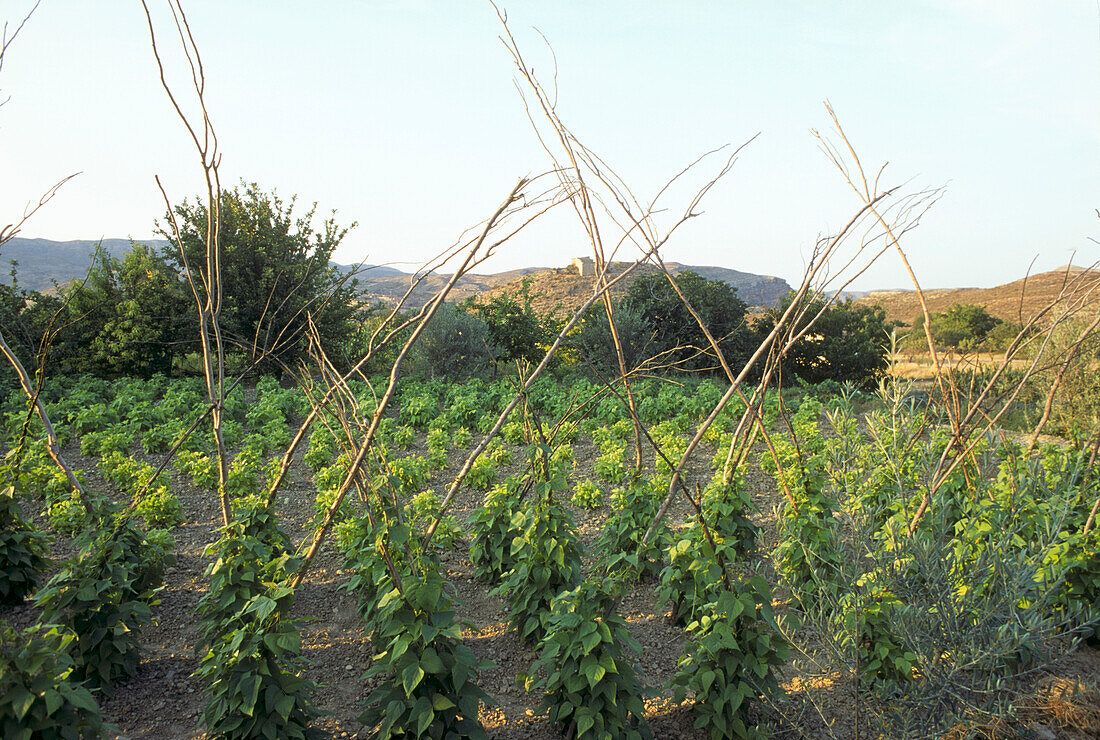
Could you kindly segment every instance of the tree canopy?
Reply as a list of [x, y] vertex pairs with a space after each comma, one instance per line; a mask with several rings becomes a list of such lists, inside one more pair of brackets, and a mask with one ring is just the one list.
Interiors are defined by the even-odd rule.
[[[826, 308], [823, 300], [810, 301], [806, 307], [805, 322], [822, 313], [808, 333], [790, 349], [783, 363], [784, 371], [812, 384], [828, 380], [840, 382], [847, 380], [865, 385], [880, 375], [889, 366], [888, 345], [891, 328], [883, 308], [854, 303], [849, 297]], [[771, 329], [793, 300], [793, 292], [757, 323], [758, 332], [765, 333]]]
[[[698, 323], [663, 274], [650, 274], [637, 279], [620, 302], [620, 307], [637, 315], [650, 334], [650, 356], [665, 352], [662, 364], [672, 363], [682, 370], [719, 369], [720, 364]], [[747, 306], [737, 295], [736, 289], [723, 281], [709, 280], [692, 271], [686, 271], [674, 276], [676, 284], [707, 327], [735, 371], [747, 358], [753, 336], [745, 321]]]
[[[351, 322], [356, 310], [354, 281], [348, 281], [330, 262], [334, 251], [355, 223], [342, 228], [332, 216], [323, 220], [316, 231], [313, 224], [317, 208], [315, 203], [301, 215], [295, 213], [296, 196], [285, 202], [275, 192], [265, 193], [256, 183], [241, 183], [238, 187], [221, 193], [218, 236], [224, 297], [220, 323], [223, 335], [253, 358], [266, 351], [275, 354], [283, 363], [292, 363], [304, 355], [307, 345], [305, 334], [308, 315], [314, 323], [328, 351], [338, 351], [352, 330]], [[185, 258], [192, 269], [206, 272], [207, 207], [202, 203], [185, 201], [175, 206], [157, 230], [172, 243], [162, 252], [166, 261], [182, 273]], [[171, 215], [175, 216], [184, 255], [176, 244]], [[202, 299], [206, 298], [201, 283], [196, 281]], [[274, 363], [263, 363], [264, 369], [276, 369]]]

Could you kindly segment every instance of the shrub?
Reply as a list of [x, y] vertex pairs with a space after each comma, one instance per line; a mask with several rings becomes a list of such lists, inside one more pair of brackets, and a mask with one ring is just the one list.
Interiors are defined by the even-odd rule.
[[495, 463], [492, 459], [482, 455], [474, 463], [468, 472], [464, 482], [469, 487], [478, 490], [488, 490], [497, 482], [497, 475]]
[[30, 740], [34, 738], [99, 738], [104, 730], [99, 708], [92, 694], [81, 682], [73, 680], [74, 666], [70, 653], [75, 636], [55, 626], [43, 627], [37, 626], [18, 634], [6, 626], [0, 634], [0, 735], [10, 740]]
[[233, 523], [222, 530], [222, 538], [206, 551], [218, 557], [207, 570], [211, 588], [199, 605], [206, 653], [196, 673], [211, 694], [203, 716], [209, 735], [227, 738], [305, 738], [312, 710], [308, 697], [314, 685], [303, 676], [298, 620], [288, 617], [295, 595], [288, 582], [299, 562], [287, 553], [289, 542], [278, 527], [274, 516], [264, 505], [241, 506]]
[[603, 492], [590, 478], [576, 485], [574, 494], [569, 501], [578, 507], [588, 509], [594, 509], [599, 507], [602, 503]]
[[439, 522], [433, 535], [432, 543], [441, 548], [451, 548], [462, 539], [462, 533], [453, 515], [448, 514], [440, 517], [442, 511], [440, 501], [433, 491], [427, 490], [413, 496], [406, 508], [406, 520], [412, 527], [425, 532], [434, 520], [439, 517]]
[[[377, 609], [375, 640], [385, 646], [367, 677], [381, 677], [381, 684], [368, 696], [366, 709], [359, 719], [366, 727], [374, 727], [374, 738], [403, 738], [408, 737], [485, 739], [486, 735], [478, 720], [479, 702], [490, 700], [476, 683], [477, 672], [485, 666], [461, 640], [461, 627], [455, 618], [453, 597], [446, 593], [445, 584], [437, 569], [428, 561], [421, 564], [420, 573], [402, 579], [404, 589], [398, 590], [390, 580]], [[397, 544], [402, 536], [391, 531], [391, 540]]]
[[512, 526], [522, 529], [522, 534], [512, 540], [510, 555], [514, 566], [497, 591], [506, 597], [510, 605], [510, 619], [522, 640], [530, 642], [540, 639], [545, 633], [549, 618], [551, 600], [561, 592], [575, 586], [581, 575], [581, 553], [571, 518], [566, 510], [553, 501], [543, 501], [513, 517]]
[[[483, 505], [474, 511], [469, 521], [471, 536], [469, 556], [476, 577], [485, 583], [496, 584], [515, 566], [512, 554], [512, 541], [522, 534], [522, 524], [525, 520], [522, 514], [515, 483], [511, 480], [493, 488], [485, 498]], [[521, 516], [516, 519], [517, 512]]]
[[649, 542], [642, 549], [642, 539], [660, 508], [661, 498], [649, 481], [641, 480], [628, 487], [616, 490], [613, 501], [614, 511], [606, 521], [597, 544], [597, 549], [601, 554], [601, 562], [609, 569], [626, 566], [639, 578], [653, 575], [659, 570], [663, 552], [668, 536], [667, 526], [662, 522]]
[[40, 572], [47, 563], [46, 556], [47, 549], [45, 537], [23, 519], [19, 503], [15, 500], [15, 488], [10, 486], [0, 492], [0, 604], [18, 604], [38, 586]]
[[644, 720], [642, 692], [633, 662], [623, 653], [625, 648], [637, 654], [642, 650], [627, 628], [625, 620], [611, 609], [612, 598], [605, 583], [587, 580], [570, 590], [562, 592], [553, 599], [550, 613], [546, 621], [546, 633], [538, 645], [539, 656], [532, 665], [532, 677], [526, 679], [527, 688], [544, 694], [539, 711], [548, 711], [550, 720], [561, 727], [575, 730], [576, 739], [620, 738], [635, 740], [653, 737]]
[[37, 602], [42, 608], [42, 622], [64, 624], [77, 636], [73, 645], [74, 677], [88, 681], [91, 686], [108, 690], [119, 681], [135, 675], [140, 660], [139, 629], [152, 620], [150, 608], [165, 560], [165, 554], [127, 519], [114, 522], [106, 518], [90, 536], [90, 540], [84, 550], [64, 567], [39, 593]]
[[744, 580], [734, 579], [732, 590], [721, 592], [716, 601], [707, 605], [702, 615], [688, 626], [690, 644], [678, 664], [678, 670], [672, 681], [676, 689], [676, 701], [682, 701], [688, 690], [694, 694], [695, 729], [706, 729], [713, 740], [731, 738], [763, 738], [767, 736], [749, 716], [749, 709], [763, 698], [772, 699], [783, 693], [772, 670], [786, 661], [787, 645], [781, 637], [771, 609], [771, 591], [761, 576]]

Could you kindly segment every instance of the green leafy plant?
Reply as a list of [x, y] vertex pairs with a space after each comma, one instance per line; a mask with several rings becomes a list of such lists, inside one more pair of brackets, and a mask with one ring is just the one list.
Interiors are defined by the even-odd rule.
[[[408, 571], [400, 590], [390, 581], [384, 585], [385, 592], [379, 603], [375, 620], [375, 640], [385, 646], [366, 677], [379, 677], [382, 681], [367, 699], [367, 707], [359, 720], [378, 738], [469, 738], [477, 740], [487, 737], [478, 720], [479, 704], [490, 700], [476, 683], [477, 672], [485, 666], [461, 640], [461, 626], [455, 618], [453, 597], [447, 593], [443, 579], [431, 561], [422, 561], [415, 575]], [[389, 540], [398, 547], [408, 535], [408, 528], [401, 532], [394, 526]]]
[[856, 660], [861, 678], [865, 681], [884, 681], [903, 682], [913, 680], [913, 670], [919, 658], [906, 648], [891, 625], [894, 615], [904, 607], [901, 601], [889, 590], [879, 586], [868, 588], [868, 579], [862, 579], [856, 585], [858, 590], [843, 595], [840, 602], [840, 628], [842, 632], [841, 645], [856, 651]]
[[764, 699], [773, 700], [782, 693], [773, 669], [785, 662], [788, 651], [772, 612], [770, 588], [763, 578], [758, 576], [745, 579], [733, 579], [731, 591], [722, 590], [715, 601], [707, 605], [700, 616], [688, 626], [689, 644], [678, 664], [678, 670], [671, 683], [676, 687], [676, 701], [682, 701], [689, 690], [694, 694], [695, 728], [706, 730], [714, 740], [733, 738], [766, 738], [766, 733], [749, 716], [750, 707]]
[[512, 541], [522, 534], [522, 525], [525, 521], [519, 501], [518, 485], [512, 479], [495, 487], [486, 495], [483, 505], [473, 512], [468, 522], [471, 538], [469, 557], [476, 577], [481, 581], [492, 584], [500, 583], [503, 576], [513, 569]]
[[512, 540], [510, 556], [514, 565], [497, 591], [506, 597], [510, 605], [510, 619], [522, 640], [527, 641], [539, 640], [545, 633], [553, 598], [563, 591], [575, 586], [581, 575], [581, 553], [571, 518], [566, 510], [555, 502], [544, 500], [513, 516], [512, 527], [522, 528], [522, 534]]
[[481, 455], [474, 463], [471, 467], [464, 481], [467, 486], [476, 490], [489, 490], [497, 481], [496, 463], [491, 458]]
[[633, 484], [615, 491], [613, 498], [613, 512], [605, 522], [596, 547], [601, 552], [603, 565], [610, 570], [625, 565], [639, 578], [655, 575], [660, 568], [668, 536], [667, 526], [663, 522], [643, 548], [642, 541], [661, 504], [660, 494], [648, 479], [641, 479]]
[[433, 491], [426, 490], [412, 497], [406, 507], [406, 521], [414, 528], [425, 531], [436, 518], [440, 517], [431, 542], [441, 548], [453, 548], [462, 538], [462, 532], [453, 516], [449, 514], [439, 517], [442, 512], [440, 501]]
[[466, 448], [472, 443], [472, 435], [469, 429], [465, 427], [458, 427], [452, 432], [451, 440], [454, 447], [459, 448]]
[[74, 680], [74, 664], [70, 655], [75, 635], [53, 625], [45, 627], [35, 626], [19, 634], [7, 626], [0, 633], [0, 735], [11, 740], [99, 738], [107, 728], [103, 724], [99, 708], [91, 692], [80, 681]]
[[587, 509], [594, 509], [599, 507], [602, 503], [603, 493], [602, 489], [589, 479], [578, 483], [570, 500], [576, 507]]
[[543, 694], [540, 711], [548, 711], [550, 720], [564, 729], [566, 735], [577, 739], [620, 738], [634, 740], [653, 737], [644, 720], [643, 691], [633, 661], [627, 657], [626, 650], [638, 654], [642, 650], [627, 628], [625, 620], [611, 609], [613, 601], [608, 583], [596, 580], [586, 580], [574, 588], [561, 593], [553, 599], [546, 625], [546, 633], [538, 645], [538, 656], [532, 666], [532, 677], [524, 677], [527, 689]]
[[288, 582], [299, 564], [287, 551], [290, 543], [279, 528], [273, 513], [263, 505], [239, 506], [236, 520], [222, 531], [222, 538], [206, 551], [218, 557], [207, 570], [211, 588], [199, 605], [206, 653], [196, 673], [211, 694], [203, 716], [209, 735], [226, 738], [305, 738], [312, 712], [309, 695], [314, 685], [304, 677], [298, 621], [288, 616], [295, 594]]
[[140, 659], [139, 629], [152, 620], [150, 607], [160, 580], [166, 558], [164, 553], [127, 519], [115, 521], [107, 518], [89, 535], [90, 539], [83, 551], [66, 565], [39, 593], [37, 603], [42, 609], [43, 623], [61, 624], [72, 630], [76, 637], [72, 650], [75, 677], [89, 682], [90, 686], [108, 690], [120, 680], [135, 675]]
[[15, 487], [9, 486], [0, 491], [0, 604], [18, 604], [38, 586], [40, 573], [47, 563], [46, 556], [47, 549], [45, 537], [24, 519], [18, 502], [15, 498]]

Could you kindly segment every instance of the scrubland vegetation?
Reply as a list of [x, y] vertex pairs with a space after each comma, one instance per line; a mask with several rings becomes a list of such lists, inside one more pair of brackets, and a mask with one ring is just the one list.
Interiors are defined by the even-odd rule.
[[[622, 299], [612, 301], [609, 286], [643, 261], [662, 267], [660, 251], [736, 159], [725, 153], [671, 221], [634, 196], [564, 125], [504, 24], [504, 40], [552, 165], [546, 174], [519, 181], [491, 215], [413, 278], [448, 265], [456, 277], [484, 261], [550, 208], [573, 207], [598, 269], [592, 295], [571, 315], [538, 314], [527, 291], [459, 305], [447, 303], [449, 284], [423, 305], [362, 306], [328, 259], [345, 230], [330, 221], [319, 227], [251, 184], [222, 192], [212, 125], [196, 78], [199, 118], [182, 116], [210, 187], [198, 203], [167, 204], [162, 230], [174, 243], [162, 256], [140, 249], [52, 297], [5, 290], [0, 346], [9, 365], [0, 420], [0, 597], [6, 626], [0, 648], [0, 726], [5, 737], [90, 737], [117, 729], [125, 735], [295, 739], [317, 733], [379, 737], [961, 737], [1047, 731], [1082, 737], [1098, 731], [1095, 645], [1100, 617], [1100, 536], [1097, 532], [1096, 312], [1079, 283], [1000, 341], [1002, 361], [969, 373], [941, 360], [942, 332], [960, 323], [991, 337], [971, 309], [925, 316], [919, 330], [938, 373], [922, 390], [890, 376], [884, 313], [829, 297], [886, 250], [905, 257], [899, 240], [934, 200], [936, 192], [901, 193], [872, 186], [840, 125], [820, 142], [858, 198], [849, 222], [816, 244], [800, 285], [782, 304], [752, 322], [731, 288], [690, 274], [638, 279]], [[606, 269], [627, 242], [634, 251], [616, 277]], [[181, 34], [186, 61], [199, 59], [192, 36]], [[157, 65], [166, 54], [149, 19]]]

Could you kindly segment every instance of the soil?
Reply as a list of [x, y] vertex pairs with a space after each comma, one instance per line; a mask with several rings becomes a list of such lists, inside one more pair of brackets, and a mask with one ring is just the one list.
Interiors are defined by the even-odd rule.
[[[141, 631], [145, 655], [137, 676], [100, 701], [105, 718], [117, 728], [116, 738], [204, 738], [201, 720], [206, 698], [194, 673], [201, 659], [196, 608], [207, 588], [205, 547], [216, 539], [221, 517], [217, 499], [168, 467], [186, 522], [174, 531], [176, 563], [167, 570], [159, 604], [153, 609], [156, 622]], [[356, 720], [373, 685], [363, 677], [370, 666], [372, 652], [356, 607], [356, 597], [340, 587], [350, 577], [342, 558], [330, 544], [323, 549], [295, 601], [295, 615], [306, 620], [302, 634], [308, 676], [319, 685], [313, 700], [321, 713], [313, 725], [319, 738], [367, 738], [369, 731]], [[535, 656], [532, 647], [522, 644], [507, 624], [506, 604], [473, 577], [465, 542], [443, 554], [440, 562], [462, 601], [458, 615], [469, 624], [462, 635], [477, 657], [494, 663], [478, 680], [495, 704], [481, 708], [480, 719], [492, 739], [556, 738], [562, 735], [537, 709], [539, 697], [527, 694], [516, 682], [516, 675], [527, 672]], [[670, 624], [668, 610], [655, 602], [655, 583], [638, 583], [621, 603], [620, 612], [644, 650], [637, 659], [644, 681], [654, 688], [646, 703], [648, 722], [656, 738], [703, 738], [706, 734], [695, 729], [689, 701], [677, 705], [666, 687], [684, 647], [684, 630]], [[1041, 738], [1100, 737], [1100, 716], [1088, 713], [1089, 701], [1100, 707], [1100, 694], [1087, 694], [1100, 674], [1100, 652], [1085, 647], [1039, 675], [1026, 729]], [[787, 720], [773, 730], [776, 737], [853, 737], [851, 691], [825, 677], [808, 675], [804, 662], [792, 658], [781, 677], [791, 698], [782, 711]], [[283, 527], [295, 542], [302, 542], [313, 514], [314, 489], [306, 466], [296, 464], [277, 501]], [[755, 516], [764, 536], [761, 551], [767, 553], [775, 544], [775, 518], [780, 496], [771, 477], [754, 468], [745, 481], [759, 511]], [[610, 513], [607, 494], [603, 505], [592, 511], [572, 509], [584, 549], [591, 560], [601, 523]], [[96, 470], [96, 458], [80, 456], [77, 446], [68, 447], [65, 456], [86, 473], [90, 487], [111, 490]], [[574, 481], [595, 477], [591, 468], [599, 451], [587, 440], [573, 445], [578, 462]], [[462, 488], [451, 511], [463, 523], [482, 500], [484, 493]], [[0, 607], [0, 620], [19, 629], [37, 620], [34, 607]], [[467, 450], [451, 451], [449, 468], [431, 474], [438, 493], [452, 480]], [[71, 541], [55, 535], [51, 555], [58, 561], [72, 554]], [[710, 479], [709, 465], [703, 462], [687, 473], [689, 487]], [[677, 499], [667, 518], [672, 524], [683, 522], [690, 513], [687, 504]], [[28, 512], [44, 530], [46, 523], [36, 504]], [[707, 443], [698, 452], [699, 461], [708, 461], [714, 449]], [[422, 434], [407, 453], [423, 454]], [[514, 447], [517, 471], [524, 454]], [[147, 455], [142, 457], [156, 464], [161, 457]], [[1074, 694], [1075, 681], [1086, 687]]]

